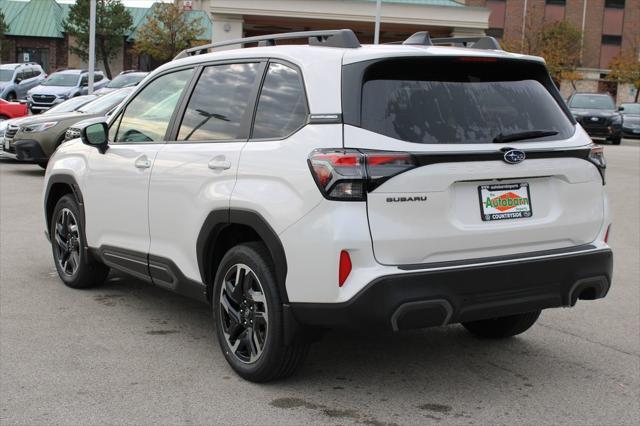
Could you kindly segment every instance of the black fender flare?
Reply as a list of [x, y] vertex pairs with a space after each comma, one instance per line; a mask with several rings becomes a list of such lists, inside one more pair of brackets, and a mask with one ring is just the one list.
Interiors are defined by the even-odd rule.
[[52, 175], [47, 182], [44, 199], [45, 232], [46, 236], [50, 240], [51, 236], [49, 235], [51, 220], [48, 209], [51, 189], [56, 184], [64, 184], [68, 186], [78, 205], [80, 212], [81, 232], [81, 236], [83, 244], [83, 249], [85, 253], [85, 260], [89, 261], [91, 254], [89, 249], [85, 231], [86, 226], [84, 202], [81, 190], [77, 182], [73, 176], [65, 174]]
[[289, 303], [286, 287], [287, 264], [285, 252], [281, 242], [275, 231], [259, 213], [251, 210], [232, 208], [228, 209], [218, 209], [209, 213], [202, 226], [198, 236], [196, 246], [198, 266], [203, 283], [207, 284], [208, 264], [210, 260], [206, 258], [215, 245], [222, 230], [229, 225], [235, 224], [248, 226], [255, 231], [265, 244], [273, 260], [277, 285], [284, 305]]

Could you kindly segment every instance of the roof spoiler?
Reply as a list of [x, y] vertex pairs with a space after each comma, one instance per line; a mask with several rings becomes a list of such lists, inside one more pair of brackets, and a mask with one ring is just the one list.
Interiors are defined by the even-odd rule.
[[498, 42], [495, 38], [490, 36], [470, 37], [458, 37], [436, 38], [431, 38], [427, 31], [421, 31], [412, 35], [403, 42], [402, 42], [403, 45], [422, 46], [447, 45], [452, 45], [458, 47], [492, 50], [503, 50]]

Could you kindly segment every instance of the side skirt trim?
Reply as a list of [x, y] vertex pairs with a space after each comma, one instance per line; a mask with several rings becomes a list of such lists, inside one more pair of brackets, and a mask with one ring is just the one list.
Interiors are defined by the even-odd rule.
[[202, 302], [206, 302], [206, 286], [185, 276], [179, 268], [172, 260], [157, 256], [111, 246], [102, 246], [97, 249], [90, 249], [96, 257], [109, 267], [131, 276], [145, 281], [160, 287]]

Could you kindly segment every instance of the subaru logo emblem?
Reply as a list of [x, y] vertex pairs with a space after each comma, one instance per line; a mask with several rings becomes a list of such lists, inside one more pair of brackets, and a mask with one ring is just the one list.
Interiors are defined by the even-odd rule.
[[510, 164], [517, 164], [525, 160], [526, 156], [525, 152], [524, 152], [520, 150], [508, 150], [504, 155], [504, 161]]
[[591, 118], [590, 120], [594, 122], [597, 122], [599, 120], [598, 117], [591, 117]]

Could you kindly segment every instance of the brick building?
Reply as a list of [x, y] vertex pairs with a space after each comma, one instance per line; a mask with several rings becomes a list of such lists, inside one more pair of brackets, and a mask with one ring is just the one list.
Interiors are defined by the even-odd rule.
[[[640, 57], [640, 0], [466, 0], [467, 6], [486, 7], [491, 11], [487, 33], [499, 39], [517, 42], [537, 32], [543, 25], [561, 20], [566, 20], [583, 31], [580, 72], [583, 79], [576, 83], [576, 90], [581, 91], [608, 91], [617, 97], [619, 103], [632, 99], [636, 90], [628, 85], [618, 85], [610, 83], [606, 79], [610, 62], [621, 51], [634, 53]], [[568, 82], [562, 82], [561, 88], [564, 95], [569, 96], [574, 89]]]

